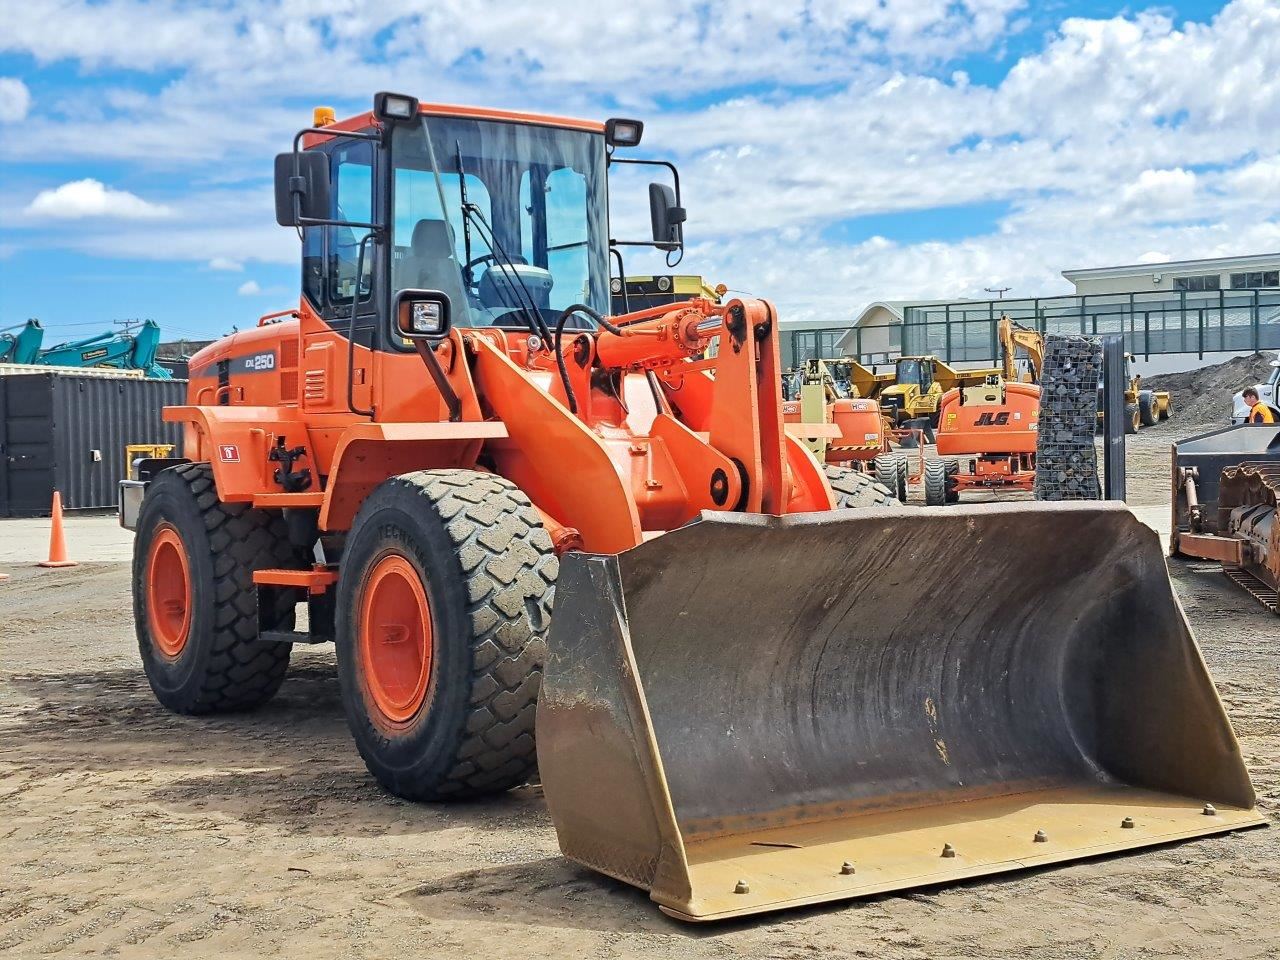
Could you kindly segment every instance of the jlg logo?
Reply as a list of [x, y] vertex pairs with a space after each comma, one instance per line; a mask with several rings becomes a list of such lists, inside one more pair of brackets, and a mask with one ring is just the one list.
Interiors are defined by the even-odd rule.
[[1007, 425], [1010, 418], [1010, 413], [1006, 411], [997, 413], [983, 413], [979, 415], [975, 422], [975, 426], [998, 426]]

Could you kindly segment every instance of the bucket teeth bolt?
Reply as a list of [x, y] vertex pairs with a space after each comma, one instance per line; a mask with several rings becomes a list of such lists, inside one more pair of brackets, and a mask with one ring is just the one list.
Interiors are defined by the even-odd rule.
[[941, 853], [941, 857], [946, 858], [953, 858], [957, 855], [952, 845], [945, 842]]
[[744, 880], [738, 880], [734, 889], [734, 894], [746, 894], [750, 892], [750, 884]]
[[842, 875], [854, 875], [856, 871], [855, 866], [852, 862], [846, 861], [842, 863], [840, 871]]
[[1206, 803], [1202, 810], [1202, 814], [1206, 816], [1216, 816], [1217, 811], [1214, 805], [1210, 803]]
[[1044, 843], [1048, 841], [1047, 833], [1043, 830], [1037, 830], [1034, 836], [1034, 842], [1039, 843]]
[[1134, 820], [1130, 817], [1127, 816], [1122, 819], [1121, 825], [1122, 828], [1131, 829], [1135, 826]]

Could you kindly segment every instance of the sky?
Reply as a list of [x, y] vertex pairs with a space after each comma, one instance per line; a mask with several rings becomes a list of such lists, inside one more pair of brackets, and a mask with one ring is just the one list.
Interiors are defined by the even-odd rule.
[[[871, 300], [985, 297], [984, 288], [1010, 288], [1010, 297], [1070, 293], [1062, 269], [1280, 251], [1280, 0], [1131, 4], [1086, 0], [734, 0], [692, 4], [666, 0], [587, 5], [578, 0], [262, 0], [0, 0], [0, 330], [36, 316], [49, 328], [45, 343], [92, 334], [124, 318], [155, 318], [169, 338], [217, 336], [298, 300], [298, 238], [274, 223], [271, 162], [321, 103], [343, 115], [367, 109], [375, 90], [394, 89], [428, 100], [589, 117], [635, 116], [647, 124], [639, 155], [677, 162], [689, 217], [684, 271], [775, 302], [786, 321], [852, 318]], [[641, 185], [619, 182], [611, 199], [614, 236], [642, 232], [647, 198]], [[660, 272], [660, 262], [632, 254], [629, 272]]]

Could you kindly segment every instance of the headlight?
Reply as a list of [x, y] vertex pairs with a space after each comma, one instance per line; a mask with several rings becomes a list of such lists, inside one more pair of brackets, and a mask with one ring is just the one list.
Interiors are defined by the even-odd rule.
[[438, 290], [410, 290], [400, 291], [395, 307], [395, 330], [405, 339], [439, 340], [448, 334], [450, 327], [450, 304], [446, 295]]
[[443, 326], [443, 312], [439, 303], [418, 301], [412, 304], [412, 315], [411, 324], [413, 332], [421, 334], [431, 335], [441, 333]]
[[413, 119], [417, 115], [419, 103], [417, 99], [411, 96], [385, 92], [380, 92], [375, 95], [374, 102], [374, 114], [381, 121], [404, 121]]

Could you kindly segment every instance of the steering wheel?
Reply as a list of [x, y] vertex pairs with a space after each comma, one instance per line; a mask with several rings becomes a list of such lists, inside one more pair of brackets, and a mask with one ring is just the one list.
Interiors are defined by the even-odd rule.
[[[493, 252], [489, 252], [471, 260], [464, 266], [468, 272], [485, 263], [497, 263], [497, 255]], [[509, 258], [511, 264], [518, 264], [527, 265], [527, 260], [521, 256], [514, 256]]]

